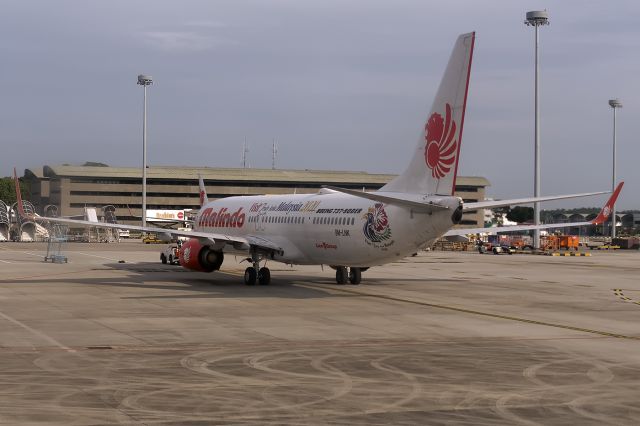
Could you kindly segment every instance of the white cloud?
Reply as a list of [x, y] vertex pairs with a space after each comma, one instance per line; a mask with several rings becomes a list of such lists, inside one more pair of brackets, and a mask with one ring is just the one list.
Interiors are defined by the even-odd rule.
[[196, 21], [190, 21], [184, 24], [185, 27], [189, 27], [210, 28], [225, 28], [228, 26], [224, 23], [219, 21], [203, 20], [198, 20]]
[[175, 52], [196, 52], [210, 50], [220, 46], [236, 44], [234, 41], [210, 35], [204, 35], [191, 31], [148, 31], [141, 34], [146, 43], [156, 49]]

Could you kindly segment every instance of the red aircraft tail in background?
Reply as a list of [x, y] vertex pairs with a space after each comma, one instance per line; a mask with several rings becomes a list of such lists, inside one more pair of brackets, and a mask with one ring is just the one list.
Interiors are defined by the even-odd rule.
[[20, 186], [15, 167], [14, 168], [14, 178], [16, 195], [17, 203], [18, 213], [20, 217], [25, 217], [26, 215], [24, 211], [22, 198], [21, 193]]
[[623, 186], [624, 182], [620, 182], [611, 196], [605, 205], [601, 210], [599, 214], [592, 222], [595, 226], [603, 223], [607, 221], [613, 210], [613, 207]]

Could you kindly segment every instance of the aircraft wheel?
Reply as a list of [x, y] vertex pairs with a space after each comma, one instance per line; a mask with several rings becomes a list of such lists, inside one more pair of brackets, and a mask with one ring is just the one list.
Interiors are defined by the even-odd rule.
[[164, 254], [162, 254], [160, 255], [160, 259], [162, 263], [162, 264], [166, 264], [167, 262], [167, 260]]
[[355, 267], [351, 267], [350, 269], [349, 267], [349, 279], [350, 283], [356, 285], [360, 284], [361, 280], [361, 272], [360, 268]]
[[260, 285], [269, 285], [270, 283], [271, 276], [270, 275], [270, 270], [266, 267], [264, 267], [259, 270], [258, 277], [258, 281]]
[[251, 285], [251, 286], [256, 284], [257, 273], [253, 267], [249, 267], [245, 270], [244, 277], [244, 283], [247, 285]]
[[168, 260], [169, 264], [173, 264], [174, 262], [173, 256], [171, 255], [170, 255]]
[[337, 284], [346, 284], [348, 279], [347, 267], [337, 267], [336, 270], [336, 280]]

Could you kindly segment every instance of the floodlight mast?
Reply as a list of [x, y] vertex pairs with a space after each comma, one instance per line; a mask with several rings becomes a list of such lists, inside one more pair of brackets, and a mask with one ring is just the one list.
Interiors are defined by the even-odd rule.
[[[617, 134], [616, 111], [618, 108], [622, 108], [623, 105], [619, 99], [612, 99], [608, 101], [610, 106], [613, 110], [613, 146], [612, 169], [612, 191], [615, 191], [616, 183], [616, 142]], [[613, 204], [612, 209], [611, 216], [612, 220], [611, 233], [612, 243], [613, 245], [613, 240], [616, 236], [616, 215], [615, 204]]]
[[146, 226], [146, 189], [147, 167], [147, 91], [147, 86], [153, 84], [153, 80], [151, 76], [141, 74], [138, 75], [137, 84], [143, 86], [144, 91], [143, 106], [143, 151], [142, 174], [142, 227]]
[[[539, 107], [539, 41], [538, 26], [549, 25], [548, 12], [546, 11], [531, 11], [526, 13], [525, 25], [535, 27], [535, 129], [534, 133], [535, 143], [534, 178], [534, 197], [540, 197], [540, 136]], [[534, 205], [534, 225], [540, 225], [540, 205], [537, 201]], [[535, 248], [540, 248], [540, 230], [534, 230], [534, 239], [533, 244]]]

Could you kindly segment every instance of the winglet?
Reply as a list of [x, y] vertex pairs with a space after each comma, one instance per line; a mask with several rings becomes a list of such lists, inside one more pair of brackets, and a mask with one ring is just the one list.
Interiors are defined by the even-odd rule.
[[26, 215], [24, 211], [23, 204], [20, 187], [19, 181], [17, 177], [17, 174], [15, 166], [14, 168], [14, 178], [16, 195], [18, 212], [19, 216], [24, 218]]
[[198, 175], [199, 181], [199, 188], [200, 204], [200, 208], [209, 202], [205, 187], [204, 182], [200, 174]]
[[613, 210], [613, 208], [620, 192], [625, 182], [620, 182], [611, 196], [596, 218], [590, 222], [594, 225], [598, 225], [606, 222], [609, 218]]

